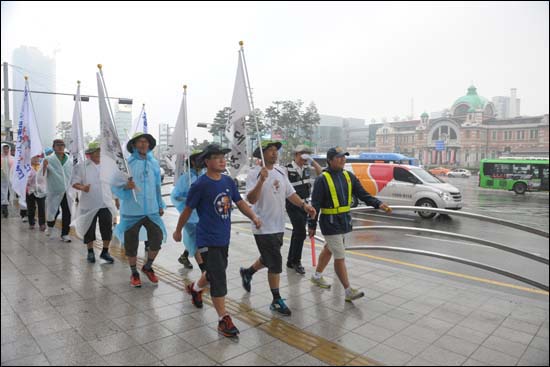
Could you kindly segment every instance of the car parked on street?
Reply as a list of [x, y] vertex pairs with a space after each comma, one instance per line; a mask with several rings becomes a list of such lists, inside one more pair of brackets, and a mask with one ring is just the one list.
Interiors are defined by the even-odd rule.
[[439, 167], [430, 169], [428, 171], [434, 175], [446, 176], [451, 170], [447, 168], [443, 167]]
[[469, 170], [465, 169], [454, 169], [447, 173], [448, 178], [449, 177], [459, 177], [466, 178], [471, 176], [472, 174]]

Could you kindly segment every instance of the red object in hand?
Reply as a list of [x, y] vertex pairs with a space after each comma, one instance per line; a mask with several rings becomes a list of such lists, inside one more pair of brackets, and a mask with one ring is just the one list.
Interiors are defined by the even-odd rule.
[[317, 266], [316, 261], [315, 244], [315, 237], [313, 236], [311, 237], [310, 238], [311, 244], [312, 262], [312, 266], [315, 267]]

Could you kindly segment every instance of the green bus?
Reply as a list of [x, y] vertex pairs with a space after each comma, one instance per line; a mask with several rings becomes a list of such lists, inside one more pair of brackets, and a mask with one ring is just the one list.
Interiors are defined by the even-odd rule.
[[526, 158], [514, 157], [504, 158], [494, 159], [483, 159], [480, 164], [479, 179], [479, 186], [485, 188], [501, 189], [506, 190], [513, 191], [518, 194], [523, 194], [527, 191], [549, 191], [549, 158], [542, 158], [532, 157]]

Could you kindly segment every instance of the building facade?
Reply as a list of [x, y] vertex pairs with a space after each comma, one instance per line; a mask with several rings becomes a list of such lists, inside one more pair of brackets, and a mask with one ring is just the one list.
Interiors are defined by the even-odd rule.
[[[55, 58], [51, 58], [42, 53], [38, 48], [33, 47], [21, 46], [13, 51], [13, 88], [21, 90], [25, 89], [25, 82], [24, 77], [26, 74], [29, 78], [30, 89], [40, 91], [52, 92], [56, 91], [56, 65]], [[51, 146], [56, 133], [56, 96], [44, 94], [32, 94], [32, 100], [36, 121], [43, 146]], [[14, 137], [16, 139], [19, 117], [23, 101], [23, 93], [19, 92], [13, 92], [12, 128]]]
[[532, 117], [518, 117], [499, 120], [494, 103], [478, 95], [475, 87], [471, 86], [465, 96], [461, 97], [454, 102], [448, 115], [431, 119], [427, 113], [422, 114], [420, 120], [404, 121], [384, 124], [376, 130], [376, 150], [380, 152], [396, 152], [418, 158], [421, 164], [430, 166], [443, 165], [475, 168], [479, 166], [480, 159], [504, 156], [548, 156], [549, 142], [549, 114]]
[[510, 96], [498, 96], [491, 98], [494, 105], [496, 114], [496, 118], [501, 119], [505, 119], [514, 118], [520, 115], [520, 100], [517, 96], [517, 91], [515, 88], [511, 88]]
[[132, 104], [125, 104], [117, 103], [115, 106], [115, 121], [114, 121], [117, 132], [121, 142], [126, 141], [132, 137], [129, 135], [132, 128]]

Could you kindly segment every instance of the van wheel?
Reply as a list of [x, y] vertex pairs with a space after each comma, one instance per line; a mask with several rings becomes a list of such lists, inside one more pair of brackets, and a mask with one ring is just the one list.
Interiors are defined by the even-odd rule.
[[[437, 208], [436, 203], [429, 199], [420, 199], [416, 204], [416, 206], [420, 206], [432, 208]], [[425, 219], [429, 219], [435, 217], [436, 213], [420, 211], [417, 212], [419, 216]]]
[[352, 201], [351, 206], [352, 208], [356, 208], [359, 204], [359, 202], [358, 198], [354, 195], [353, 197], [352, 195]]
[[521, 182], [517, 183], [513, 186], [513, 191], [517, 194], [525, 194], [525, 193], [527, 190], [527, 186], [525, 183]]

